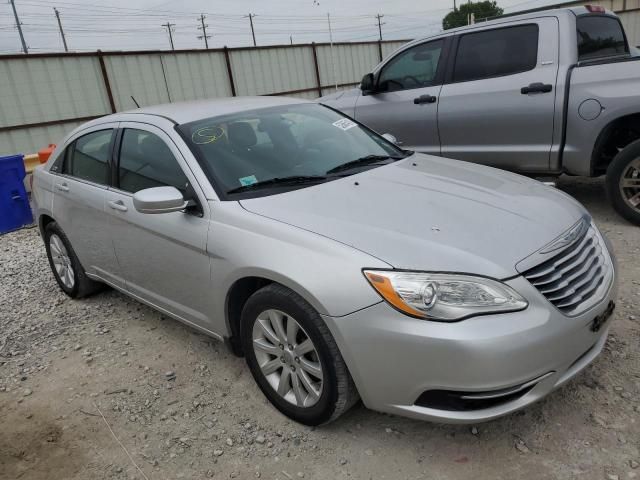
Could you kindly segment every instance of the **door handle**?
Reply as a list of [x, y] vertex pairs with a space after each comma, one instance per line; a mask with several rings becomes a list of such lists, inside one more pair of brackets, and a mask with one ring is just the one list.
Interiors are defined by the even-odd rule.
[[66, 183], [61, 183], [63, 184], [56, 184], [56, 188], [60, 191], [65, 192], [69, 192], [70, 189], [69, 188]]
[[112, 209], [117, 210], [122, 212], [126, 212], [128, 209], [121, 200], [117, 200], [119, 201], [109, 201], [108, 204]]
[[413, 103], [416, 104], [435, 103], [437, 99], [437, 97], [427, 94], [420, 96], [416, 98], [414, 98]]
[[521, 94], [540, 93], [547, 93], [552, 91], [552, 84], [544, 84], [540, 82], [537, 82], [521, 88]]

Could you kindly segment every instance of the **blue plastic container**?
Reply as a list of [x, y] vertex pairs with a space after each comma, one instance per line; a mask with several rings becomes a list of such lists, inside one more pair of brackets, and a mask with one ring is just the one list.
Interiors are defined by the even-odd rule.
[[25, 171], [23, 155], [0, 157], [0, 234], [15, 230], [32, 223], [33, 219], [27, 193], [24, 185]]

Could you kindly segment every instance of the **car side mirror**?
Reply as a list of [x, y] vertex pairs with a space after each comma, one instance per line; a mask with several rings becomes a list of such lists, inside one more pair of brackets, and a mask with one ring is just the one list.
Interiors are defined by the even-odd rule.
[[185, 209], [188, 205], [180, 191], [174, 187], [170, 186], [163, 186], [144, 189], [135, 193], [133, 197], [133, 203], [134, 207], [138, 212], [148, 214], [155, 214], [175, 212]]
[[381, 135], [381, 136], [388, 141], [394, 144], [394, 145], [398, 145], [398, 141], [396, 137], [393, 135], [389, 133], [385, 133]]
[[368, 73], [362, 78], [360, 86], [363, 95], [369, 95], [375, 93], [374, 77], [372, 73]]

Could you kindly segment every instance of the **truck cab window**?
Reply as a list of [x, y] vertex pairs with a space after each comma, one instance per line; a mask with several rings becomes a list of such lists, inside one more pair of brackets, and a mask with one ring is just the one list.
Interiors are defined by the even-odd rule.
[[487, 30], [474, 33], [464, 34], [460, 39], [455, 61], [454, 76], [454, 82], [460, 82], [509, 75], [534, 69], [537, 63], [538, 41], [538, 27], [535, 23], [510, 27]]
[[435, 79], [438, 66], [443, 45], [443, 39], [431, 42], [425, 43], [410, 48], [399, 54], [384, 67], [379, 77], [378, 86], [380, 91], [395, 91], [426, 87], [432, 85]]
[[625, 37], [621, 23], [617, 18], [599, 15], [585, 15], [577, 18], [578, 60], [584, 60], [618, 55], [629, 54], [629, 49]]

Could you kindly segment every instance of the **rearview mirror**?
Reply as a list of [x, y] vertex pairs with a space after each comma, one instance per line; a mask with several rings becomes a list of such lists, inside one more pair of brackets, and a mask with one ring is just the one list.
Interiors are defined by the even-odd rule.
[[168, 213], [182, 210], [186, 208], [188, 203], [184, 199], [182, 193], [174, 187], [170, 186], [157, 187], [144, 189], [135, 193], [133, 197], [133, 205], [138, 212], [148, 214], [153, 214]]
[[360, 86], [363, 95], [367, 95], [375, 93], [374, 77], [372, 73], [368, 73], [362, 78]]

